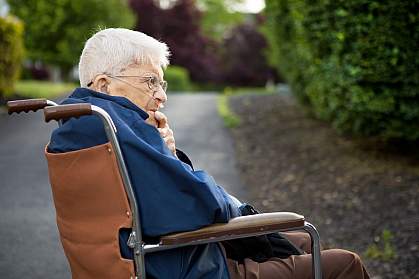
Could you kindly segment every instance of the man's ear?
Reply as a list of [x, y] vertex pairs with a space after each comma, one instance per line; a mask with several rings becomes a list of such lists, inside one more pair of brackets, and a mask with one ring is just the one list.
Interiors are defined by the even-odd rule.
[[108, 87], [110, 83], [110, 79], [107, 75], [103, 74], [99, 74], [101, 75], [97, 75], [93, 81], [92, 88], [94, 90], [98, 92], [107, 93], [109, 93]]

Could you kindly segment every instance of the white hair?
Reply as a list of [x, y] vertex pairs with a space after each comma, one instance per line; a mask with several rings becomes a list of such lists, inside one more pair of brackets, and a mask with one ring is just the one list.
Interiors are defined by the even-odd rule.
[[155, 39], [143, 33], [121, 28], [110, 28], [99, 31], [86, 41], [86, 42], [79, 61], [79, 77], [81, 86], [85, 87], [99, 74], [105, 73], [113, 75], [118, 74], [132, 64], [140, 64], [138, 65], [151, 64], [165, 68], [169, 63], [170, 52], [166, 44]]

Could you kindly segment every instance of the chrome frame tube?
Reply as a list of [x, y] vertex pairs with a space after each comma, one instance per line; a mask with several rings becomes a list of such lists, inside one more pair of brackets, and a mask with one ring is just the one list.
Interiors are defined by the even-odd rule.
[[[58, 105], [57, 103], [47, 99], [46, 102], [47, 102], [47, 106], [58, 106]], [[58, 120], [60, 121], [56, 121], [58, 122], [58, 126], [61, 127], [62, 125], [62, 120]]]
[[[120, 172], [130, 205], [133, 223], [132, 227], [133, 235], [129, 238], [134, 237], [134, 259], [136, 274], [136, 279], [146, 279], [144, 255], [149, 253], [172, 249], [187, 246], [212, 243], [216, 242], [253, 236], [263, 235], [271, 233], [285, 231], [304, 230], [309, 233], [311, 239], [313, 274], [313, 278], [318, 279], [322, 278], [320, 251], [320, 239], [319, 234], [314, 226], [306, 221], [303, 227], [295, 227], [287, 229], [260, 232], [260, 233], [245, 234], [238, 236], [229, 235], [220, 237], [199, 240], [177, 245], [163, 245], [159, 244], [147, 245], [143, 244], [142, 239], [140, 217], [137, 203], [127, 168], [124, 161], [122, 152], [116, 135], [117, 131], [113, 121], [108, 113], [99, 107], [92, 105], [91, 108], [93, 114], [99, 116], [103, 123], [107, 137], [111, 145], [114, 150]], [[48, 106], [58, 106], [54, 101], [47, 100]]]
[[134, 260], [136, 272], [136, 278], [145, 279], [146, 275], [145, 270], [144, 251], [143, 249], [140, 217], [138, 207], [132, 185], [129, 176], [127, 168], [124, 161], [123, 156], [116, 134], [117, 134], [117, 130], [109, 114], [104, 110], [99, 107], [92, 105], [91, 107], [92, 113], [100, 117], [103, 123], [107, 137], [111, 145], [114, 150], [120, 172], [128, 198], [132, 213], [132, 218], [133, 222], [132, 227], [132, 234], [129, 239], [133, 241], [134, 251]]
[[309, 233], [311, 239], [312, 257], [312, 275], [314, 279], [322, 279], [321, 261], [320, 252], [320, 237], [318, 232], [312, 224], [308, 222], [304, 222], [304, 226], [300, 227], [294, 227], [286, 229], [278, 230], [266, 231], [258, 233], [244, 234], [238, 236], [230, 235], [219, 237], [204, 239], [190, 242], [176, 245], [163, 245], [159, 244], [149, 245], [143, 245], [144, 253], [145, 254], [187, 246], [205, 244], [223, 241], [234, 239], [263, 235], [277, 232], [294, 231], [303, 230]]
[[314, 226], [310, 223], [309, 222], [305, 222], [304, 229], [307, 233], [308, 232], [311, 238], [312, 260], [312, 275], [314, 279], [321, 279], [322, 277], [321, 263], [320, 244], [320, 237], [318, 232]]
[[50, 100], [46, 100], [47, 104], [47, 106], [57, 106], [58, 104]]

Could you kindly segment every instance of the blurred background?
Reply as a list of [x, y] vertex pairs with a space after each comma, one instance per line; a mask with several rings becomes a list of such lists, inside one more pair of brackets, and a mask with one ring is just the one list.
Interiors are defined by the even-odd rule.
[[[98, 30], [110, 27], [124, 27], [143, 32], [168, 44], [172, 54], [171, 65], [164, 71], [174, 108], [177, 101], [200, 112], [207, 111], [200, 125], [211, 125], [210, 134], [196, 135], [204, 145], [208, 139], [222, 134], [214, 148], [225, 145], [218, 154], [195, 147], [188, 136], [178, 142], [195, 151], [205, 169], [217, 164], [222, 170], [219, 175], [227, 177], [237, 176], [237, 186], [231, 190], [263, 211], [286, 210], [302, 213], [318, 227], [326, 248], [340, 247], [357, 252], [365, 262], [373, 278], [419, 278], [419, 90], [419, 1], [339, 0], [335, 1], [283, 0], [107, 0], [0, 0], [0, 147], [0, 178], [20, 167], [11, 163], [10, 144], [27, 136], [23, 130], [12, 137], [12, 132], [19, 125], [7, 119], [5, 105], [8, 100], [27, 98], [60, 99], [78, 86], [77, 62], [85, 41]], [[51, 263], [48, 272], [37, 271], [33, 278], [52, 278], [50, 274], [69, 274], [66, 265], [52, 270], [53, 258], [33, 261], [31, 268], [41, 263]], [[0, 278], [20, 278], [20, 273], [13, 273], [5, 253], [0, 253]], [[14, 190], [11, 176], [3, 182], [1, 205], [2, 211], [12, 203], [8, 198]], [[5, 230], [17, 215], [2, 212], [0, 239], [14, 230]], [[180, 106], [168, 115], [183, 122], [187, 117]], [[17, 245], [3, 241], [3, 250], [11, 251]], [[21, 197], [32, 195], [23, 190], [15, 195]], [[48, 253], [52, 250], [46, 248], [35, 253]], [[31, 152], [21, 151], [21, 160]], [[176, 131], [190, 132], [179, 125]], [[56, 232], [49, 232], [58, 243]], [[53, 212], [49, 211], [46, 216], [53, 218]], [[29, 144], [26, 138], [20, 146]], [[34, 166], [39, 161], [27, 161]], [[44, 194], [50, 199], [48, 189]], [[47, 135], [40, 142], [45, 143]]]
[[281, 79], [265, 58], [267, 42], [260, 29], [265, 19], [261, 12], [265, 4], [261, 1], [251, 1], [235, 0], [229, 1], [213, 0], [191, 1], [122, 1], [118, 0], [98, 1], [7, 1], [2, 0], [1, 9], [4, 43], [2, 47], [8, 53], [2, 57], [2, 63], [8, 63], [4, 70], [8, 75], [2, 72], [2, 78], [9, 81], [0, 87], [2, 98], [9, 98], [14, 94], [26, 94], [28, 87], [53, 83], [58, 86], [57, 82], [78, 82], [77, 67], [78, 59], [86, 39], [102, 28], [113, 27], [126, 27], [143, 32], [167, 43], [172, 53], [171, 65], [165, 74], [172, 91], [222, 90], [226, 86], [241, 86], [264, 87], [268, 81], [273, 83]]

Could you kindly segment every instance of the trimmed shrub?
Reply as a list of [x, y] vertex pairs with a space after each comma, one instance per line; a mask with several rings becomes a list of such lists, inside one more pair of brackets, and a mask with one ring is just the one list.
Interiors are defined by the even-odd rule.
[[401, 138], [411, 140], [419, 140], [419, 58], [417, 54], [419, 38], [419, 0], [388, 1], [368, 0], [340, 0], [336, 1], [320, 0], [316, 1], [302, 0], [267, 0], [265, 34], [267, 35], [271, 51], [270, 56], [272, 62], [288, 81], [299, 100], [311, 106], [316, 116], [329, 121], [340, 131], [361, 135], [376, 136], [386, 139], [391, 138]]
[[188, 71], [184, 68], [177, 66], [169, 66], [165, 71], [164, 78], [168, 83], [168, 91], [187, 91], [192, 89], [192, 87], [189, 76]]
[[17, 18], [10, 16], [6, 17], [0, 17], [0, 92], [0, 98], [8, 96], [14, 92], [14, 86], [19, 76], [24, 52], [23, 43], [23, 24]]

